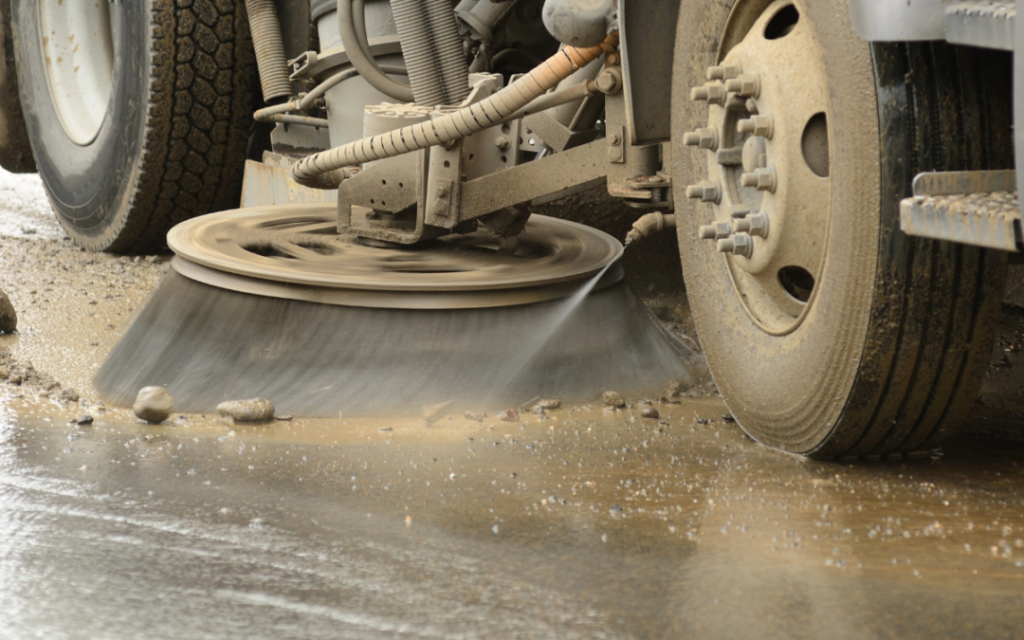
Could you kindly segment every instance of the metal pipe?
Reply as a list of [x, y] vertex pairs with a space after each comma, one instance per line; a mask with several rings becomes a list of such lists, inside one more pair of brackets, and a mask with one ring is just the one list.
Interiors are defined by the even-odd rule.
[[627, 234], [624, 245], [628, 247], [635, 242], [642, 240], [654, 234], [666, 229], [674, 229], [676, 226], [675, 214], [666, 214], [659, 212], [653, 212], [640, 217], [633, 225], [631, 230]]
[[269, 103], [291, 96], [292, 92], [281, 30], [273, 0], [245, 0], [261, 84], [264, 102]]
[[589, 48], [565, 47], [539, 66], [498, 92], [481, 101], [435, 119], [363, 139], [306, 157], [292, 166], [292, 178], [302, 185], [322, 173], [449, 143], [486, 129], [499, 123], [547, 91], [573, 72], [606, 52], [615, 50], [618, 44], [618, 32], [612, 34], [600, 45]]
[[[276, 121], [271, 116], [306, 110], [312, 107], [317, 99], [321, 98], [327, 91], [344, 81], [360, 75], [355, 69], [347, 69], [336, 74], [323, 81], [308, 93], [290, 101], [258, 110], [254, 114], [254, 119], [258, 121]], [[399, 75], [405, 75], [405, 69], [398, 65], [381, 65], [383, 72]]]
[[[352, 0], [338, 0], [338, 12], [339, 30], [343, 46], [351, 64], [369, 84], [386, 95], [400, 101], [409, 102], [414, 99], [413, 89], [394, 80], [374, 66], [368, 53], [363, 51], [359, 44], [354, 25], [352, 6]], [[410, 53], [406, 51], [403, 37], [403, 54], [409, 67]]]

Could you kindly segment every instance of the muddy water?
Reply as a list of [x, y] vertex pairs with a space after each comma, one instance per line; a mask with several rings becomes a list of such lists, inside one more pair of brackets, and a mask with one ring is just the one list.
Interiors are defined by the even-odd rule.
[[[27, 232], [0, 230], [0, 287], [12, 297], [21, 317], [21, 334], [0, 337], [0, 349], [84, 396], [77, 404], [39, 395], [43, 388], [0, 383], [0, 638], [746, 638], [1008, 638], [1024, 636], [1024, 315], [1010, 311], [1003, 325], [971, 433], [921, 457], [857, 463], [814, 462], [766, 450], [741, 434], [715, 396], [656, 404], [659, 419], [641, 418], [642, 398], [629, 398], [632, 407], [611, 413], [596, 405], [554, 409], [545, 420], [528, 412], [512, 422], [441, 415], [437, 420], [296, 420], [244, 427], [201, 415], [178, 417], [159, 427], [140, 424], [124, 409], [98, 407], [89, 385], [92, 372], [166, 267], [162, 259], [150, 261], [78, 253], [29, 210]], [[661, 315], [689, 331], [684, 306], [667, 298], [656, 304]], [[95, 419], [90, 426], [75, 423], [86, 412]]]

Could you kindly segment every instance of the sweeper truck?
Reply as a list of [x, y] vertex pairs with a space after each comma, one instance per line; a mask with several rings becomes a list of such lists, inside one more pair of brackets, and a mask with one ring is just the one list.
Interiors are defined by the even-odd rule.
[[273, 394], [297, 413], [341, 413], [368, 398], [482, 399], [492, 392], [589, 391], [610, 373], [642, 385], [687, 373], [621, 281], [622, 244], [597, 230], [534, 213], [538, 206], [599, 185], [637, 214], [627, 245], [656, 233], [676, 233], [697, 333], [714, 381], [739, 425], [757, 441], [794, 453], [824, 457], [901, 453], [929, 447], [961, 423], [976, 396], [992, 345], [1008, 264], [1024, 252], [1017, 182], [1013, 111], [1023, 107], [1024, 82], [1011, 83], [1018, 31], [1014, 2], [904, 0], [0, 0], [4, 59], [0, 71], [0, 164], [12, 171], [39, 171], [59, 220], [77, 245], [96, 251], [141, 252], [171, 246], [175, 271], [116, 348], [96, 380], [104, 395], [124, 402], [145, 384], [165, 384], [183, 402], [199, 408], [233, 393]]

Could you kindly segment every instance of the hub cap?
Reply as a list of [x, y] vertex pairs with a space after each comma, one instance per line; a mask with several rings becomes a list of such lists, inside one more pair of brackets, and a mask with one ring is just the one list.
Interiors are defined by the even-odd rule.
[[65, 132], [76, 144], [84, 146], [94, 141], [105, 118], [112, 90], [114, 61], [113, 31], [109, 4], [104, 0], [39, 0], [38, 6], [41, 44], [52, 102]]
[[[708, 179], [687, 188], [687, 195], [708, 204], [713, 219], [699, 230], [710, 251], [720, 251], [728, 265], [735, 288], [752, 318], [769, 333], [784, 334], [795, 329], [813, 300], [815, 285], [819, 282], [828, 235], [830, 194], [827, 80], [821, 61], [819, 44], [791, 0], [780, 0], [771, 4], [717, 66], [707, 69], [708, 83], [692, 89], [691, 99], [708, 104], [708, 126], [685, 135], [684, 143], [705, 150]], [[744, 22], [741, 10], [731, 17], [731, 25]]]

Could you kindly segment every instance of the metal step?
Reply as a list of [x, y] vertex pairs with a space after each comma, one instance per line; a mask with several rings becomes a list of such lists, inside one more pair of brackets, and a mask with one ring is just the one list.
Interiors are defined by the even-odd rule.
[[1002, 192], [952, 195], [920, 195], [902, 200], [900, 204], [901, 228], [907, 235], [944, 240], [1013, 252], [1024, 252], [1024, 234], [1022, 230], [1018, 194], [1015, 190]]
[[993, 49], [1014, 50], [1014, 25], [1016, 10], [1016, 1], [982, 0], [955, 2], [945, 8], [946, 40], [951, 43], [969, 45]]

